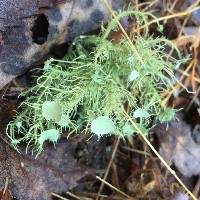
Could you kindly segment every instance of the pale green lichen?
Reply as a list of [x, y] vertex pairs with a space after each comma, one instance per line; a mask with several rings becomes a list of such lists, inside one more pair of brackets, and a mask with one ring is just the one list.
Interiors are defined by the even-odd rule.
[[[107, 39], [111, 30], [116, 29], [116, 21], [113, 19], [106, 30], [105, 28], [99, 36], [88, 36], [75, 39], [69, 50], [68, 54], [61, 60], [50, 59], [46, 62], [41, 76], [37, 78], [37, 83], [28, 90], [22, 94], [27, 99], [20, 105], [20, 111], [17, 115], [15, 120], [8, 125], [7, 132], [12, 144], [16, 146], [22, 141], [26, 141], [39, 151], [41, 150], [44, 141], [49, 140], [56, 142], [60, 134], [67, 131], [79, 132], [85, 129], [90, 131], [99, 136], [107, 134], [115, 134], [124, 137], [136, 132], [124, 116], [124, 109], [128, 108], [127, 111], [132, 119], [145, 134], [151, 123], [151, 120], [155, 117], [163, 121], [170, 119], [174, 116], [173, 112], [167, 111], [160, 107], [163, 99], [161, 93], [171, 86], [170, 83], [174, 82], [175, 78], [173, 74], [173, 70], [181, 61], [174, 58], [164, 52], [164, 47], [168, 42], [166, 39], [149, 37], [143, 38], [139, 34], [135, 35], [133, 43], [143, 62], [142, 64], [139, 58], [131, 48], [129, 43], [123, 36], [119, 43], [114, 43]], [[148, 15], [147, 13], [133, 12], [123, 12], [118, 16], [134, 16], [142, 22], [146, 22]]]

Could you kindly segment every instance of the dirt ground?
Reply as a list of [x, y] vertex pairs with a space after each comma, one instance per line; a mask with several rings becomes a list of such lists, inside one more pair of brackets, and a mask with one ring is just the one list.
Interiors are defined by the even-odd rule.
[[[187, 64], [176, 71], [176, 76], [183, 85], [176, 84], [174, 88], [165, 95], [166, 100], [169, 106], [179, 110], [174, 120], [167, 124], [159, 124], [152, 129], [148, 139], [167, 164], [164, 164], [141, 136], [137, 135], [123, 139], [113, 136], [100, 139], [86, 135], [77, 135], [67, 138], [64, 136], [55, 147], [51, 144], [46, 143], [44, 152], [36, 158], [32, 152], [26, 152], [25, 145], [20, 154], [11, 146], [5, 133], [7, 124], [15, 117], [15, 111], [22, 100], [19, 96], [20, 92], [31, 85], [30, 75], [30, 71], [10, 83], [1, 90], [0, 99], [0, 200], [48, 200], [52, 199], [71, 200], [94, 200], [125, 200], [129, 199], [138, 200], [149, 199], [176, 200], [199, 199], [200, 195], [200, 104], [199, 96], [200, 90], [200, 28], [200, 0], [132, 0], [133, 8], [151, 12], [157, 16], [164, 29], [163, 32], [164, 36], [171, 40], [186, 56], [190, 56], [190, 60]], [[149, 21], [150, 32], [155, 36], [160, 36], [160, 33], [155, 29], [155, 24]], [[111, 37], [117, 41], [122, 33], [114, 31]], [[142, 27], [133, 26], [133, 31], [139, 31]], [[182, 85], [193, 92], [187, 93]], [[175, 171], [179, 179], [174, 176]], [[169, 169], [165, 165], [172, 167]]]

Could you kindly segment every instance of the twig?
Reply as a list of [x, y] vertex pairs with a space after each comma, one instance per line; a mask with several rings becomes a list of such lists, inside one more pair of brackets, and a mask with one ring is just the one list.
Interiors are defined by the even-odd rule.
[[[81, 198], [74, 194], [70, 192], [67, 192], [68, 195], [76, 199], [77, 200], [81, 200]], [[83, 200], [83, 199], [82, 198], [82, 200]]]
[[174, 2], [173, 2], [171, 7], [169, 8], [168, 12], [171, 13], [172, 13], [172, 12], [174, 8], [178, 2], [180, 0], [174, 0]]
[[8, 187], [8, 183], [9, 181], [8, 177], [6, 177], [5, 186], [4, 185], [3, 195], [4, 195]]
[[127, 147], [123, 146], [122, 148], [129, 151], [140, 154], [151, 157], [153, 156], [151, 154], [144, 151], [139, 150]]
[[131, 197], [122, 191], [112, 185], [103, 179], [97, 176], [96, 177], [96, 178], [111, 188], [121, 194], [129, 199], [135, 199]]
[[145, 7], [146, 8], [142, 10], [145, 11], [146, 11], [151, 7], [157, 2], [159, 1], [157, 0], [153, 0], [155, 1], [152, 1], [149, 5]]
[[58, 198], [62, 200], [70, 200], [68, 199], [63, 197], [55, 193], [51, 193], [51, 195]]
[[124, 29], [123, 27], [117, 18], [117, 17], [113, 11], [109, 3], [108, 4], [108, 0], [103, 0], [104, 3], [111, 14], [116, 21], [119, 27], [126, 38], [130, 45], [130, 46], [137, 56], [139, 60], [141, 63], [142, 64], [144, 64], [144, 62], [137, 50], [131, 40], [127, 33]]
[[[177, 71], [184, 75], [188, 77], [191, 75], [185, 71], [181, 70], [182, 69], [177, 69]], [[200, 83], [200, 79], [196, 77], [194, 77], [194, 80], [198, 83]]]
[[[108, 166], [104, 175], [103, 179], [106, 180], [110, 170], [112, 164], [117, 151], [118, 146], [120, 141], [120, 138], [118, 137], [115, 144], [112, 155], [111, 154], [111, 158], [109, 162]], [[100, 186], [96, 199], [97, 200], [99, 199], [99, 195], [100, 195], [102, 191], [104, 186], [104, 182], [102, 182], [102, 184]]]
[[171, 15], [167, 15], [163, 17], [161, 17], [155, 20], [153, 20], [134, 30], [133, 32], [137, 32], [142, 29], [145, 28], [145, 27], [150, 25], [154, 23], [158, 23], [158, 22], [174, 18], [179, 17], [185, 16], [192, 13], [193, 12], [199, 9], [200, 9], [200, 7], [194, 7], [196, 8], [189, 9], [183, 12], [176, 13]]
[[[164, 106], [167, 102], [171, 96], [175, 91], [177, 89], [181, 86], [177, 83], [172, 89], [173, 90], [169, 91], [167, 95], [163, 101], [162, 100], [161, 106]], [[191, 62], [187, 67], [185, 70], [186, 73], [189, 71], [193, 64], [193, 62]], [[185, 76], [183, 73], [182, 75], [179, 79], [179, 81], [182, 81]], [[164, 95], [163, 93], [162, 95]]]
[[194, 102], [197, 97], [198, 99], [198, 96], [200, 92], [200, 86], [197, 90], [196, 94], [195, 94], [189, 104], [186, 108], [185, 111], [188, 112]]

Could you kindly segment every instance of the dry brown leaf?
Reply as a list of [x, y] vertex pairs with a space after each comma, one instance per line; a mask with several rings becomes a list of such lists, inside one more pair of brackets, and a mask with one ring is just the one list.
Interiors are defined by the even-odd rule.
[[155, 189], [156, 183], [155, 179], [154, 181], [153, 179], [152, 181], [146, 184], [143, 188], [143, 189], [146, 194], [151, 191]]

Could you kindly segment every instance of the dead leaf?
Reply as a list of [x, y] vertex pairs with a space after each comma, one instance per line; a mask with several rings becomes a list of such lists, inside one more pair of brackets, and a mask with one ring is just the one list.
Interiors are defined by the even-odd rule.
[[143, 189], [146, 194], [154, 189], [156, 185], [156, 181], [154, 180], [146, 184], [143, 188]]
[[73, 155], [74, 149], [76, 148], [76, 144], [65, 140], [60, 141], [56, 149], [51, 145], [47, 145], [44, 152], [36, 159], [33, 155], [20, 154], [15, 151], [2, 140], [0, 140], [0, 189], [3, 190], [6, 178], [9, 178], [8, 188], [12, 193], [13, 196], [19, 200], [51, 200], [50, 193], [53, 192], [60, 193], [65, 192], [70, 189], [77, 185], [77, 181], [89, 173], [87, 169], [82, 167], [78, 165]]
[[153, 130], [154, 133], [158, 136], [160, 144], [160, 153], [168, 163], [174, 163], [178, 170], [186, 177], [190, 177], [194, 175], [199, 175], [200, 173], [200, 156], [199, 158], [200, 152], [200, 145], [195, 142], [192, 136], [191, 129], [190, 125], [185, 122], [179, 114], [178, 118], [170, 122], [168, 125], [164, 124], [160, 124], [156, 126]]
[[197, 27], [193, 27], [193, 26], [191, 27], [187, 26], [189, 27], [184, 27], [183, 31], [184, 35], [177, 38], [177, 39], [171, 41], [177, 46], [180, 47], [185, 46], [190, 43], [192, 44], [194, 48], [197, 48], [199, 46], [200, 40], [200, 29]]

